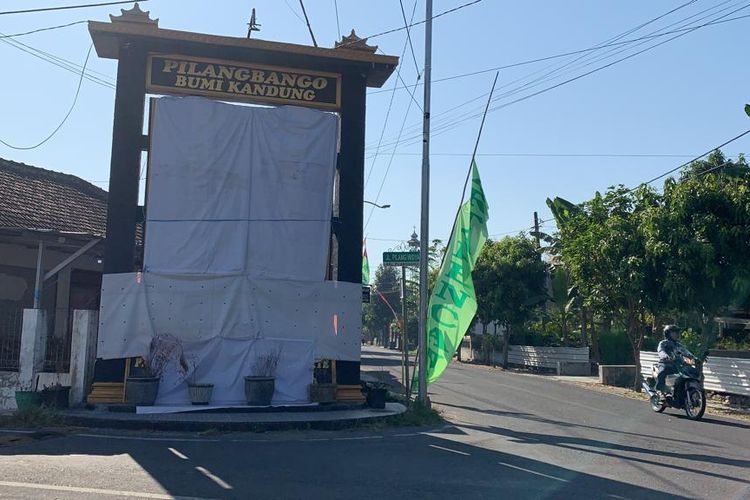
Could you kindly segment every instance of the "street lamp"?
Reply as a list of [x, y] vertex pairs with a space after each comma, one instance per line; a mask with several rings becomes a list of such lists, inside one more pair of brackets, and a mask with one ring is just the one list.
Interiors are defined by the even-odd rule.
[[390, 204], [378, 205], [378, 204], [367, 200], [363, 200], [363, 203], [372, 205], [378, 208], [382, 209], [386, 209], [391, 207], [391, 205]]

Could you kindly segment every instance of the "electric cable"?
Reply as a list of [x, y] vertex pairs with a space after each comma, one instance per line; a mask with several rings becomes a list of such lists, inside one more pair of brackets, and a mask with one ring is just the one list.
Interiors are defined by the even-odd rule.
[[88, 23], [88, 20], [81, 20], [65, 24], [47, 27], [35, 29], [34, 30], [18, 33], [8, 35], [4, 35], [0, 36], [0, 38], [14, 38], [28, 35], [46, 31], [59, 29], [80, 24]]
[[[628, 55], [584, 73], [541, 90], [506, 103], [492, 107], [489, 111], [495, 111], [509, 106], [547, 92], [559, 87], [573, 82], [636, 56], [665, 44], [711, 24], [712, 23], [705, 23], [703, 24], [689, 27], [685, 30], [682, 30], [674, 36], [666, 40], [650, 46], [637, 52]], [[452, 117], [448, 122], [437, 126], [433, 129], [435, 137], [458, 126], [464, 122], [481, 116], [481, 112], [472, 112], [470, 111], [456, 117]], [[399, 141], [402, 146], [406, 146], [417, 143], [422, 134], [414, 134], [409, 138]], [[732, 12], [723, 15], [722, 18], [740, 10], [750, 7], [750, 3], [739, 8]], [[498, 99], [507, 97], [513, 93], [506, 93], [497, 97]], [[387, 147], [396, 144], [392, 142], [383, 145]]]
[[0, 12], [0, 15], [20, 14], [29, 13], [33, 13], [55, 11], [75, 9], [97, 7], [124, 4], [128, 4], [149, 1], [147, 0], [127, 0], [123, 1], [106, 2], [91, 4], [81, 4], [68, 6], [64, 6], [41, 8], [22, 10]]
[[418, 80], [421, 73], [416, 57], [413, 45], [411, 38], [410, 30], [408, 27], [408, 23], [407, 21], [403, 4], [403, 0], [399, 0], [400, 8], [405, 27], [406, 27], [407, 38], [410, 49], [415, 66], [416, 73], [418, 76]]
[[21, 146], [15, 146], [7, 142], [0, 139], [0, 143], [14, 150], [30, 150], [35, 149], [41, 146], [51, 139], [62, 127], [67, 121], [75, 107], [79, 96], [84, 76], [86, 66], [88, 63], [91, 52], [93, 48], [93, 44], [91, 44], [88, 50], [78, 83], [74, 98], [69, 110], [61, 122], [48, 136], [38, 143], [32, 146], [25, 147]]
[[[387, 126], [390, 114], [396, 93], [395, 88], [398, 84], [396, 84], [393, 89], [386, 113], [386, 114], [381, 132], [378, 146], [375, 151], [375, 153], [372, 157], [372, 161], [366, 176], [364, 187], [366, 189], [377, 159], [379, 153], [380, 145], [383, 139]], [[418, 0], [415, 0], [412, 15], [412, 19], [414, 17]], [[402, 59], [404, 55], [407, 47], [407, 42], [405, 42], [401, 55]], [[400, 77], [401, 66], [398, 66], [396, 72], [397, 76]]]
[[[731, 14], [747, 7], [748, 6], [743, 6], [738, 9], [728, 14], [725, 14], [719, 18], [702, 24], [674, 30], [670, 33], [678, 33], [681, 35], [687, 34], [701, 28], [708, 26], [746, 18], [750, 16], [739, 16], [728, 19], [721, 19]], [[469, 120], [478, 116], [472, 112], [466, 112], [456, 117], [447, 117], [443, 119], [434, 120], [433, 123], [443, 120], [448, 123], [437, 123], [435, 128], [437, 133], [446, 125], [455, 125], [458, 119], [464, 117], [468, 116]], [[452, 110], [463, 108], [465, 105], [478, 100], [487, 95], [486, 93], [479, 96], [452, 108], [432, 116], [444, 115]], [[618, 42], [617, 45], [629, 44], [637, 41], [653, 39], [658, 36], [662, 36], [667, 34], [656, 35], [653, 33], [644, 37], [640, 37], [635, 39]], [[671, 26], [683, 22], [687, 19], [693, 18], [701, 14], [727, 3], [727, 0], [718, 5], [695, 14], [670, 25]], [[416, 129], [418, 125], [412, 125], [406, 129], [409, 130], [415, 130], [411, 138], [406, 141], [414, 141], [420, 137], [422, 133], [418, 133]], [[497, 99], [505, 98], [513, 94], [513, 92], [507, 92], [504, 94], [499, 95]], [[401, 141], [402, 145], [408, 145], [415, 142], [409, 142]], [[593, 47], [588, 49], [584, 49], [585, 51], [598, 50]], [[393, 142], [389, 143], [386, 143], [385, 146], [392, 146]], [[615, 62], [621, 62], [627, 58], [623, 58]], [[516, 88], [515, 93], [517, 93], [521, 90]], [[517, 63], [514, 65], [519, 65], [526, 62]], [[725, 10], [734, 6], [731, 6], [721, 10]], [[659, 45], [654, 45], [653, 48], [657, 47]], [[670, 41], [675, 38], [677, 37], [672, 37]], [[578, 50], [573, 53], [579, 52]], [[507, 86], [506, 83], [503, 87]], [[605, 46], [599, 47], [604, 48]]]

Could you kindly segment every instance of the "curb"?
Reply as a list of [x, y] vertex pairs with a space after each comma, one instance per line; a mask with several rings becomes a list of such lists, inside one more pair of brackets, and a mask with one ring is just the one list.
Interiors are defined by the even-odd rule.
[[[190, 418], [196, 414], [169, 414], [170, 418], [163, 418], [165, 414], [160, 415], [112, 414], [100, 413], [87, 415], [78, 413], [61, 415], [65, 425], [77, 427], [119, 429], [126, 430], [145, 430], [191, 432], [220, 431], [227, 432], [255, 432], [301, 430], [340, 430], [355, 427], [364, 423], [371, 423], [403, 413], [407, 409], [402, 405], [393, 405], [380, 415], [371, 410], [374, 414], [363, 416], [343, 416], [337, 419], [255, 421], [232, 418], [226, 419], [227, 414], [235, 417], [242, 414], [234, 413], [214, 413], [213, 416], [221, 416], [225, 418], [201, 419]], [[179, 419], [174, 415], [181, 415]]]

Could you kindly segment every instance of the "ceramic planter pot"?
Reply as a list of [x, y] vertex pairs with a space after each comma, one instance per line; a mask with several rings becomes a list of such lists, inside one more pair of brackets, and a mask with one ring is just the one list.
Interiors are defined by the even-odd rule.
[[245, 392], [247, 404], [251, 406], [270, 406], [275, 388], [275, 378], [271, 377], [259, 377], [245, 376]]
[[214, 386], [213, 384], [188, 384], [188, 390], [190, 397], [191, 403], [194, 405], [205, 405], [209, 404], [212, 394]]
[[128, 377], [126, 381], [125, 392], [125, 398], [128, 403], [138, 406], [153, 406], [155, 402], [158, 393], [159, 381], [159, 377]]

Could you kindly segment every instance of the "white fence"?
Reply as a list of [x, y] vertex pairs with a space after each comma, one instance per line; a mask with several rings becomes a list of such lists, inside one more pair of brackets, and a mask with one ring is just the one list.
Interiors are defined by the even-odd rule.
[[[566, 363], [589, 363], [589, 347], [580, 348], [562, 347], [542, 347], [515, 345], [509, 346], [508, 359], [509, 364], [530, 367], [557, 370], [559, 362]], [[471, 337], [465, 337], [461, 347], [461, 360], [466, 362], [471, 361], [477, 361], [481, 362], [485, 360], [485, 354], [476, 346], [472, 346]], [[502, 351], [494, 351], [490, 356], [490, 361], [494, 364], [502, 364]]]
[[[703, 368], [705, 389], [711, 391], [744, 396], [750, 396], [750, 359], [715, 357], [709, 357]], [[641, 371], [643, 377], [651, 376], [651, 368], [653, 364], [658, 362], [658, 356], [656, 352], [641, 351], [640, 355]]]
[[509, 364], [557, 370], [558, 362], [569, 363], [589, 363], [589, 347], [576, 348], [570, 347], [542, 347], [509, 345], [508, 360]]

